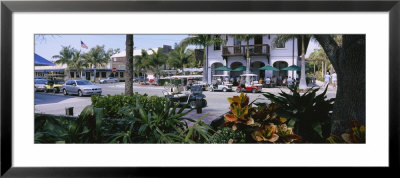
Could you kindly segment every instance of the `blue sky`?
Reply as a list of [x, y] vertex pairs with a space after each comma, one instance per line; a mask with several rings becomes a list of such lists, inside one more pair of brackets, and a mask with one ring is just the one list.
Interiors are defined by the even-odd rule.
[[[105, 45], [105, 49], [114, 48], [112, 49], [120, 48], [121, 52], [125, 50], [125, 45], [126, 35], [45, 35], [41, 38], [35, 36], [35, 53], [53, 62], [52, 56], [59, 54], [62, 46], [70, 46], [83, 52], [86, 52], [97, 45]], [[184, 38], [188, 37], [188, 35], [134, 35], [134, 46], [138, 49], [146, 49], [160, 47], [164, 45], [171, 45], [173, 48], [175, 43], [179, 43]], [[80, 42], [81, 40], [87, 45], [89, 49], [85, 49], [81, 47]]]

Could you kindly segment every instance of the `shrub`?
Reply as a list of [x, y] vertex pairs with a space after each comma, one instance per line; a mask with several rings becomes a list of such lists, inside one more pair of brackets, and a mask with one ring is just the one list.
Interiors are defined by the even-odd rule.
[[223, 126], [227, 127], [231, 127], [233, 131], [239, 130], [245, 134], [245, 139], [246, 143], [287, 143], [296, 142], [301, 140], [301, 138], [292, 132], [292, 128], [288, 128], [285, 124], [287, 120], [285, 118], [281, 118], [274, 112], [279, 106], [274, 104], [268, 105], [264, 103], [256, 104], [256, 107], [253, 107], [253, 102], [249, 104], [249, 100], [248, 96], [243, 93], [239, 96], [235, 96], [227, 99], [230, 103], [230, 108], [231, 114], [229, 113], [224, 115], [225, 119]]
[[334, 102], [334, 98], [330, 99], [326, 99], [325, 95], [328, 87], [325, 88], [324, 92], [318, 95], [315, 94], [320, 88], [314, 89], [312, 88], [307, 90], [304, 94], [300, 94], [297, 89], [297, 84], [294, 88], [290, 88], [292, 94], [286, 93], [282, 91], [279, 95], [275, 95], [271, 93], [262, 94], [273, 103], [279, 106], [276, 111], [279, 116], [289, 119], [288, 125], [294, 127], [296, 133], [302, 136], [303, 140], [310, 142], [319, 143], [325, 142], [325, 139], [330, 136], [331, 122], [331, 116]]
[[225, 127], [220, 129], [209, 138], [208, 143], [245, 143], [245, 134], [241, 131], [235, 131], [228, 127]]

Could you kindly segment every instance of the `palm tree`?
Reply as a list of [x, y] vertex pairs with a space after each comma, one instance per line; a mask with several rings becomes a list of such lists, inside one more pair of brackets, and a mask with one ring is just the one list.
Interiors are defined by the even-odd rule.
[[188, 46], [176, 46], [174, 50], [169, 53], [169, 57], [167, 61], [167, 64], [172, 67], [177, 68], [178, 68], [182, 67], [182, 71], [184, 75], [184, 69], [185, 65], [189, 65], [188, 64], [191, 59], [192, 61], [193, 55], [192, 51], [186, 48]]
[[82, 55], [81, 51], [76, 51], [72, 54], [72, 58], [71, 60], [68, 64], [67, 69], [69, 70], [74, 69], [79, 73], [81, 78], [82, 78], [82, 72], [87, 66], [87, 65], [83, 57], [83, 53]]
[[144, 69], [148, 69], [149, 67], [149, 55], [146, 50], [142, 50], [140, 55], [135, 56], [135, 62], [134, 66], [135, 64], [134, 70], [139, 77], [139, 75], [141, 70]]
[[219, 37], [214, 35], [206, 34], [199, 34], [195, 35], [191, 35], [190, 37], [184, 39], [180, 44], [181, 45], [187, 46], [188, 45], [194, 45], [199, 46], [204, 49], [203, 60], [203, 82], [208, 82], [208, 46], [216, 44], [222, 44], [223, 42], [223, 40]]
[[152, 53], [149, 57], [148, 55], [148, 64], [152, 69], [152, 70], [157, 77], [158, 79], [160, 74], [162, 69], [161, 70], [162, 65], [165, 65], [167, 58], [167, 56], [163, 53], [162, 48], [158, 48], [156, 52], [154, 49], [151, 49]]
[[[77, 50], [73, 48], [70, 47], [72, 46], [62, 46], [62, 48], [58, 55], [55, 55], [51, 57], [54, 59], [58, 59], [54, 62], [57, 64], [66, 64], [68, 65], [71, 61], [73, 55]], [[65, 72], [68, 73], [70, 72], [66, 69]]]
[[68, 64], [68, 63], [71, 59], [73, 55], [74, 52], [76, 52], [76, 49], [72, 48], [70, 47], [72, 46], [62, 46], [62, 48], [60, 52], [59, 51], [59, 55], [55, 55], [51, 57], [54, 59], [59, 59], [54, 62], [54, 63], [59, 64]]
[[106, 52], [103, 44], [102, 46], [96, 45], [96, 47], [90, 49], [84, 56], [90, 68], [95, 67], [102, 66], [108, 63], [108, 62], [110, 58], [113, 53], [113, 51], [114, 50], [110, 49]]
[[[233, 35], [231, 36], [240, 41], [246, 41], [246, 74], [250, 74], [250, 69], [251, 61], [250, 56], [249, 41], [257, 36], [258, 35], [252, 34], [246, 34], [248, 35], [243, 34], [239, 34], [237, 35]], [[250, 83], [250, 77], [246, 77], [246, 83]]]
[[[309, 59], [313, 61], [314, 61], [314, 65], [318, 63], [322, 66], [321, 67], [322, 73], [321, 71], [322, 77], [323, 77], [326, 71], [326, 67], [328, 66], [328, 68], [332, 66], [331, 65], [329, 61], [328, 57], [324, 51], [323, 49], [315, 49], [313, 53], [310, 54]], [[315, 71], [314, 72], [315, 74]]]
[[126, 37], [126, 68], [125, 73], [126, 71], [125, 80], [125, 95], [127, 96], [131, 96], [133, 93], [133, 54], [134, 42], [133, 37], [134, 39], [133, 34], [127, 34]]
[[[277, 36], [274, 40], [274, 45], [281, 43], [285, 43], [291, 39], [296, 38], [299, 40], [301, 40], [301, 46], [298, 46], [299, 50], [297, 51], [301, 51], [301, 71], [300, 80], [299, 89], [306, 89], [307, 87], [305, 71], [305, 55], [307, 46], [310, 39], [312, 35], [277, 35]], [[307, 45], [306, 43], [307, 41]]]

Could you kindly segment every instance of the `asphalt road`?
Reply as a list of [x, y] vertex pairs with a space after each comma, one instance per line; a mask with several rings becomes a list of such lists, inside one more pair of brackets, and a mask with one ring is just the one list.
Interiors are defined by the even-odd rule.
[[[39, 92], [35, 92], [35, 113], [44, 113], [60, 115], [65, 115], [65, 108], [74, 107], [73, 111], [75, 116], [79, 115], [83, 108], [91, 104], [91, 97], [89, 96], [80, 97], [76, 96], [65, 96], [61, 93], [57, 94]], [[201, 114], [197, 114], [195, 110], [189, 113], [188, 117], [196, 119], [202, 116], [207, 113], [209, 114], [203, 118], [203, 121], [210, 124], [212, 120], [225, 113], [229, 110], [229, 103], [227, 99], [228, 98], [239, 94], [235, 92], [214, 92], [204, 91], [203, 94], [205, 94], [208, 105], [207, 107], [203, 108], [203, 112]], [[137, 92], [141, 94], [145, 94], [146, 93], [150, 96], [156, 95], [157, 96], [163, 96], [162, 91], [166, 89], [161, 86], [142, 86], [134, 84], [133, 88], [134, 92]], [[124, 94], [124, 87], [125, 83], [116, 83], [114, 84], [97, 84], [101, 86], [103, 91], [102, 95], [107, 95]], [[282, 88], [264, 88], [263, 92], [279, 93], [281, 90], [288, 92], [289, 90]], [[261, 93], [247, 93], [251, 102], [257, 98], [264, 98]], [[328, 98], [335, 97], [336, 95], [336, 90], [330, 88], [327, 94]], [[266, 100], [259, 100], [259, 102], [269, 102]]]

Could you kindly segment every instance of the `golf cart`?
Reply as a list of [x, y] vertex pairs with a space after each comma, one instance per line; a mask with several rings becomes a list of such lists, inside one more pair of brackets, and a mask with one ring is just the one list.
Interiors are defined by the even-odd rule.
[[165, 89], [167, 90], [163, 90], [164, 97], [169, 98], [172, 102], [177, 103], [178, 103], [182, 106], [187, 104], [188, 103], [191, 108], [195, 109], [197, 104], [196, 101], [202, 102], [201, 103], [201, 107], [206, 107], [207, 105], [207, 101], [205, 100], [206, 96], [202, 93], [202, 87], [200, 86], [192, 86], [191, 89], [190, 93], [186, 91], [184, 91], [183, 87], [174, 86], [170, 87], [166, 86]]
[[[241, 92], [253, 92], [251, 93], [261, 92], [262, 90], [262, 84], [259, 84], [257, 79], [257, 75], [255, 74], [244, 74], [240, 75], [240, 82], [236, 90], [236, 92], [240, 93]], [[250, 83], [246, 83], [246, 78], [250, 78]]]
[[44, 92], [47, 92], [45, 93], [50, 92], [59, 93], [63, 83], [65, 82], [61, 80], [48, 80], [46, 84], [45, 83], [45, 88]]
[[217, 91], [221, 91], [225, 92], [228, 91], [232, 91], [232, 84], [228, 81], [230, 80], [224, 80], [225, 78], [229, 78], [229, 76], [227, 75], [213, 75], [213, 78], [212, 85], [209, 86], [209, 90], [210, 92]]

